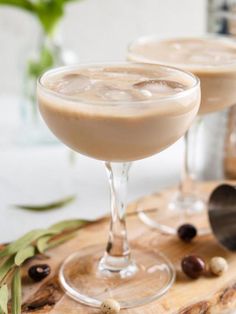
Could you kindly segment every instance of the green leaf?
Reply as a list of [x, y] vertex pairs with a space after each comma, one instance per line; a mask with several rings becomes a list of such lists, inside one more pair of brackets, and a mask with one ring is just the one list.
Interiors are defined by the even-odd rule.
[[37, 248], [40, 253], [44, 253], [45, 251], [48, 247], [48, 242], [51, 238], [51, 236], [45, 236], [40, 238], [39, 238], [36, 245]]
[[27, 11], [35, 15], [38, 19], [41, 24], [42, 28], [44, 29], [45, 33], [49, 34], [53, 33], [54, 30], [57, 24], [61, 18], [64, 14], [64, 6], [67, 3], [61, 0], [49, 0], [45, 1], [43, 0], [39, 1], [19, 0], [0, 0], [0, 5], [9, 5], [14, 6]]
[[24, 248], [20, 250], [16, 253], [14, 261], [15, 263], [15, 265], [19, 266], [25, 262], [23, 261], [25, 261], [29, 258], [34, 256], [35, 254], [35, 247], [31, 245], [29, 246]]
[[[74, 237], [75, 235], [74, 231], [89, 223], [88, 221], [76, 219], [77, 220], [68, 220], [62, 221], [53, 225], [48, 229], [51, 230], [55, 233], [60, 235], [59, 236], [60, 237], [55, 236], [58, 238], [52, 239], [55, 237], [54, 235], [50, 236], [47, 235], [40, 238], [38, 240], [36, 245], [39, 252], [42, 253], [46, 251], [48, 249], [57, 246]], [[59, 234], [66, 231], [66, 232], [70, 232], [69, 234], [61, 235]]]
[[7, 314], [8, 314], [8, 288], [6, 284], [4, 285], [0, 288], [0, 313]]
[[55, 234], [56, 232], [52, 230], [44, 229], [37, 229], [27, 233], [23, 236], [21, 237], [17, 240], [11, 243], [7, 246], [1, 251], [0, 252], [0, 258], [11, 255], [16, 253], [20, 250], [26, 247], [36, 240], [44, 235], [51, 234]]
[[64, 14], [64, 8], [65, 4], [64, 1], [60, 0], [50, 0], [46, 1], [40, 1], [35, 4], [35, 12], [46, 34], [52, 34], [57, 24]]
[[14, 266], [14, 256], [10, 256], [9, 258], [5, 260], [5, 262], [1, 265], [0, 270], [0, 282], [4, 279], [7, 274]]
[[34, 7], [32, 3], [28, 0], [0, 0], [0, 5], [8, 5], [17, 7], [24, 10], [32, 12], [34, 11]]
[[55, 239], [47, 243], [47, 246], [45, 246], [45, 250], [47, 250], [55, 247], [66, 242], [67, 241], [75, 237], [77, 233], [75, 232], [67, 234], [66, 234]]
[[82, 220], [78, 219], [73, 219], [75, 220], [68, 220], [62, 221], [51, 226], [50, 229], [51, 230], [59, 233], [66, 230], [70, 230], [77, 229], [89, 223], [89, 221]]
[[22, 209], [36, 211], [45, 211], [54, 209], [59, 208], [60, 208], [67, 205], [72, 202], [76, 199], [76, 196], [72, 195], [62, 199], [58, 200], [55, 201], [47, 204], [31, 205], [15, 205], [15, 207]]
[[21, 314], [21, 303], [22, 295], [21, 286], [21, 282], [20, 267], [17, 267], [16, 269], [13, 277], [11, 290], [12, 296], [12, 301], [11, 299], [12, 305], [12, 314]]
[[36, 1], [24, 0], [0, 0], [0, 5], [7, 5], [14, 6], [29, 12], [37, 17], [45, 33], [51, 35], [54, 31], [58, 23], [63, 16], [65, 11], [65, 6], [69, 3], [76, 0], [40, 0]]

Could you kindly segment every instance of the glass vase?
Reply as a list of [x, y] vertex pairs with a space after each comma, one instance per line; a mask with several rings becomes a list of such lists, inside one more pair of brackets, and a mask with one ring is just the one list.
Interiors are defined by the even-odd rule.
[[28, 145], [53, 144], [57, 143], [57, 140], [51, 132], [49, 131], [41, 117], [38, 110], [36, 98], [36, 86], [37, 78], [46, 70], [55, 67], [77, 63], [77, 57], [73, 52], [64, 49], [62, 39], [58, 27], [51, 35], [44, 32], [40, 31], [38, 35], [37, 44], [32, 49], [32, 51], [26, 52], [26, 60], [22, 71], [23, 75], [22, 86], [22, 95], [20, 103], [20, 128], [17, 141], [19, 144]]

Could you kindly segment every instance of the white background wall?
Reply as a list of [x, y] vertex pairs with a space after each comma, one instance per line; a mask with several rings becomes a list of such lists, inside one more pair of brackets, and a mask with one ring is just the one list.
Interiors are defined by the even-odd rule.
[[[80, 2], [75, 2], [67, 6], [66, 14], [62, 26], [62, 32], [64, 39], [65, 46], [75, 51], [78, 55], [80, 61], [88, 61], [121, 60], [125, 58], [125, 53], [128, 42], [141, 35], [154, 33], [161, 37], [165, 36], [188, 35], [201, 35], [205, 30], [206, 0], [85, 0]], [[25, 13], [11, 8], [0, 6], [0, 94], [7, 93], [18, 93], [20, 89], [20, 82], [22, 77], [20, 73], [23, 63], [25, 53], [30, 49], [37, 37], [37, 27], [36, 23], [32, 17]]]

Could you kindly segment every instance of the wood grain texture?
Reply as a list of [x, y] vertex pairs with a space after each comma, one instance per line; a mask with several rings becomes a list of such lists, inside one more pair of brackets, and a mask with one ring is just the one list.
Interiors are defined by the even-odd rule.
[[[217, 314], [221, 314], [236, 313], [236, 255], [227, 251], [220, 247], [212, 236], [199, 237], [190, 244], [182, 243], [177, 237], [164, 235], [147, 227], [138, 219], [136, 215], [128, 215], [127, 222], [130, 243], [131, 247], [149, 247], [154, 250], [164, 252], [174, 264], [177, 274], [176, 282], [167, 294], [160, 299], [147, 305], [127, 310], [120, 311], [121, 313], [134, 314]], [[23, 280], [24, 284], [23, 295], [24, 305], [23, 303], [22, 313], [72, 314], [95, 314], [100, 312], [99, 310], [84, 306], [72, 300], [64, 294], [60, 287], [57, 276], [57, 272], [61, 262], [71, 253], [88, 245], [105, 243], [107, 238], [108, 224], [108, 219], [104, 219], [96, 223], [90, 225], [79, 231], [77, 237], [55, 249], [51, 250], [47, 256], [38, 256], [36, 260], [32, 260], [27, 264], [23, 273]], [[207, 275], [197, 280], [188, 279], [180, 270], [180, 261], [183, 256], [192, 253], [197, 254], [203, 257], [207, 262], [212, 256], [219, 255], [225, 257], [229, 263], [229, 271], [221, 277], [214, 277]], [[26, 275], [27, 267], [37, 262], [46, 262], [51, 265], [53, 270], [49, 278], [40, 283], [35, 284], [31, 283]], [[134, 212], [140, 201], [144, 204], [145, 200], [150, 201], [155, 204], [156, 195], [152, 195], [136, 202], [129, 206], [129, 212]], [[207, 196], [217, 183], [211, 183], [201, 185], [202, 192]]]

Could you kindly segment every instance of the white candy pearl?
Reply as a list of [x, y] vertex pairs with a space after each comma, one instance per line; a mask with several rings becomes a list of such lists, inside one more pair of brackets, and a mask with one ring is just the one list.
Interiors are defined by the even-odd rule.
[[116, 314], [120, 312], [120, 305], [116, 300], [112, 299], [108, 299], [104, 301], [103, 301], [100, 308], [101, 308], [101, 312], [104, 314]]
[[210, 260], [209, 267], [211, 272], [215, 275], [220, 276], [225, 272], [228, 270], [228, 264], [226, 260], [222, 257], [214, 257]]

